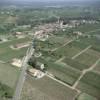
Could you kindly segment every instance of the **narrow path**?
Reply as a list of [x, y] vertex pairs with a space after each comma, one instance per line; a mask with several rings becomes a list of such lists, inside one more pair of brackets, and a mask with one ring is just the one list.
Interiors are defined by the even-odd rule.
[[100, 29], [97, 29], [92, 31], [86, 32], [84, 33], [90, 33], [99, 31]]
[[51, 51], [53, 52], [67, 45], [75, 40], [75, 39], [68, 41], [64, 44], [61, 46], [57, 48], [55, 48], [52, 50]]
[[57, 79], [50, 74], [48, 73], [47, 72], [46, 76], [59, 83], [71, 89], [76, 90], [79, 94], [80, 91], [77, 89], [76, 89], [69, 85]]
[[0, 59], [0, 63], [5, 64], [3, 63], [7, 63], [5, 62], [1, 60]]
[[82, 77], [88, 72], [93, 70], [100, 61], [100, 57], [90, 68], [83, 70], [82, 74], [80, 76], [73, 86], [73, 89], [75, 89]]
[[97, 65], [100, 61], [100, 57], [90, 68], [83, 70], [87, 72], [93, 70]]
[[54, 62], [57, 63], [58, 63], [62, 61], [66, 58], [64, 55], [63, 57], [59, 59], [56, 61]]
[[23, 39], [29, 36], [26, 36], [22, 38], [18, 38], [10, 40], [0, 42], [0, 44], [1, 44], [9, 42], [16, 40]]
[[89, 46], [80, 52], [71, 58], [73, 59], [73, 60], [79, 56], [83, 53], [85, 52], [93, 46], [91, 45]]

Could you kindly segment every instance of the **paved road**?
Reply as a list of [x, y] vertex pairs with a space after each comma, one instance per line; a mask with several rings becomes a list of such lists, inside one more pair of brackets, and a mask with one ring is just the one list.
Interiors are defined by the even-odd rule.
[[35, 50], [31, 47], [29, 47], [26, 53], [26, 56], [23, 58], [22, 67], [21, 71], [22, 69], [21, 74], [19, 78], [17, 86], [15, 92], [14, 96], [12, 100], [20, 100], [20, 97], [23, 86], [25, 80], [27, 67], [28, 67], [27, 62], [28, 60], [34, 52]]

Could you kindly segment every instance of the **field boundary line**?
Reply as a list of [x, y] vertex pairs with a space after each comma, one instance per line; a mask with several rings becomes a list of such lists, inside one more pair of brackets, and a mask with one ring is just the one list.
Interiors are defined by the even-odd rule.
[[86, 32], [84, 32], [88, 34], [89, 33], [96, 32], [100, 30], [100, 29], [97, 29], [92, 31]]
[[5, 62], [1, 60], [0, 59], [0, 63], [5, 64], [3, 63], [7, 63]]
[[47, 72], [46, 76], [59, 83], [73, 90], [76, 90], [79, 94], [80, 91], [77, 89], [76, 89], [69, 85], [57, 79], [52, 75], [48, 73]]
[[59, 63], [60, 62], [66, 58], [64, 55], [63, 57], [55, 61], [55, 63]]
[[74, 88], [72, 89], [76, 88], [76, 87], [81, 79], [86, 73], [86, 71], [83, 71], [82, 73], [77, 80], [72, 87]]
[[83, 76], [88, 72], [94, 69], [99, 62], [100, 62], [100, 57], [90, 68], [83, 70], [82, 74], [80, 76], [76, 82], [74, 83], [73, 88], [77, 88], [76, 87]]
[[72, 57], [72, 61], [73, 60], [85, 52], [93, 46], [91, 45], [89, 46], [80, 52], [74, 56]]
[[89, 71], [93, 70], [100, 61], [100, 57], [89, 69], [86, 70]]
[[51, 51], [53, 52], [67, 45], [75, 40], [76, 39], [73, 39], [66, 42], [66, 43], [59, 47], [52, 50]]

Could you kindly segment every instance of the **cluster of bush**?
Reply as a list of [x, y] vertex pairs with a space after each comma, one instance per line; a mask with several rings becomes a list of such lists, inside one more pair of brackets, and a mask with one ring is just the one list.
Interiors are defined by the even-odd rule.
[[6, 85], [1, 83], [0, 81], [0, 98], [12, 98], [13, 94], [13, 89]]

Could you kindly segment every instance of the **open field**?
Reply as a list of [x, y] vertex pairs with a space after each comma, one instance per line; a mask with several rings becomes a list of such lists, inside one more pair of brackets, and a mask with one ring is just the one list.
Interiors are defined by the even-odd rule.
[[52, 50], [61, 46], [71, 40], [71, 38], [69, 38], [66, 36], [67, 37], [61, 36], [63, 37], [57, 36], [50, 36], [46, 41], [42, 42], [40, 41], [37, 45], [37, 46], [41, 46], [42, 50], [46, 50], [44, 51], [48, 50]]
[[98, 71], [96, 72], [100, 73], [100, 61], [94, 69], [94, 71]]
[[26, 42], [30, 40], [29, 38], [25, 38], [21, 39], [18, 39], [10, 41], [0, 44], [0, 60], [2, 60], [6, 62], [10, 61], [14, 58], [21, 58], [25, 55], [27, 48], [27, 47], [19, 49], [20, 50], [14, 50], [9, 47], [12, 45], [14, 45]]
[[[20, 73], [20, 69], [14, 66], [13, 66], [10, 64], [13, 58], [18, 58], [22, 59], [23, 57], [26, 53], [28, 47], [26, 48], [22, 48], [17, 50], [13, 50], [13, 49], [9, 47], [12, 45], [14, 45], [19, 44], [24, 42], [24, 43], [31, 40], [29, 39], [31, 38], [25, 37], [27, 38], [17, 39], [12, 39], [11, 41], [7, 41], [3, 43], [0, 43], [0, 82], [8, 87], [9, 87], [7, 91], [5, 87], [5, 90], [8, 94], [10, 90], [12, 91], [10, 95], [11, 95], [12, 98], [13, 94], [13, 93], [16, 87], [17, 81], [19, 77]], [[3, 89], [1, 89], [2, 94], [3, 93]], [[6, 100], [5, 98], [4, 100]], [[7, 100], [9, 100], [8, 98]]]
[[[76, 59], [75, 60], [73, 60], [69, 58], [66, 58], [63, 60], [63, 62], [71, 66], [72, 67], [76, 69], [81, 71], [90, 68], [92, 66], [100, 59], [100, 56], [97, 57], [96, 59], [90, 57], [92, 57], [86, 56], [86, 58], [80, 58], [80, 59], [78, 59], [79, 57]], [[93, 54], [92, 54], [93, 55]], [[81, 56], [80, 57], [81, 57]], [[78, 59], [78, 60], [77, 59]], [[89, 63], [88, 63], [89, 62]]]
[[45, 100], [43, 99], [48, 100], [74, 100], [72, 99], [76, 96], [77, 92], [76, 91], [66, 87], [51, 79], [47, 77], [45, 77], [41, 79], [38, 80], [37, 78], [37, 80], [33, 78], [31, 78], [30, 76], [28, 77], [27, 78], [24, 85], [22, 93], [21, 100]]
[[[42, 50], [43, 56], [48, 57], [48, 56], [51, 57], [53, 57], [51, 58], [56, 60], [59, 59], [64, 56], [68, 57], [69, 58], [73, 57], [75, 55], [80, 52], [88, 46], [89, 45], [81, 44], [82, 43], [75, 41], [73, 41], [69, 43], [64, 45], [65, 44], [61, 45], [61, 43], [60, 46], [56, 47], [57, 48], [59, 49], [54, 49], [56, 50], [52, 51], [52, 53], [48, 53], [48, 51]], [[61, 48], [59, 47], [61, 46]]]
[[92, 66], [100, 57], [100, 53], [96, 51], [90, 49], [88, 50], [87, 51], [76, 58], [75, 61], [80, 63], [84, 65], [84, 68], [79, 68], [83, 70], [84, 69], [86, 69]]
[[[62, 81], [71, 86], [76, 82], [78, 82], [78, 84], [75, 88], [80, 90], [82, 92], [87, 94], [80, 95], [77, 100], [96, 100], [96, 98], [99, 98], [100, 100], [100, 88], [99, 83], [100, 85], [99, 79], [100, 81], [100, 74], [99, 76], [100, 71], [99, 70], [99, 66], [100, 64], [97, 64], [94, 70], [94, 72], [90, 72], [90, 70], [85, 73], [79, 81], [77, 81], [79, 77], [86, 69], [87, 71], [89, 67], [90, 69], [100, 58], [100, 40], [95, 37], [88, 37], [90, 38], [83, 37], [79, 37], [79, 39], [75, 40], [70, 43], [66, 45], [62, 46], [62, 44], [58, 45], [55, 45], [55, 48], [59, 48], [51, 52], [49, 49], [51, 49], [51, 48], [54, 43], [53, 37], [51, 40], [52, 40], [52, 45], [49, 47], [48, 45], [48, 50], [41, 50], [42, 56], [37, 60], [39, 61], [43, 63], [44, 63], [47, 68], [47, 71], [53, 75], [58, 79]], [[71, 58], [76, 57], [73, 59]], [[49, 41], [50, 43], [50, 40]], [[60, 44], [60, 41], [59, 42]], [[92, 97], [93, 96], [95, 97]]]
[[70, 44], [66, 46], [56, 51], [55, 50], [55, 54], [57, 54], [63, 56], [72, 57], [76, 54], [80, 52], [82, 50], [79, 48], [75, 48], [77, 47], [71, 46]]
[[88, 68], [88, 66], [79, 62], [80, 61], [76, 61], [69, 58], [66, 58], [62, 61], [65, 63], [71, 66], [71, 67], [81, 71], [86, 68]]
[[74, 29], [85, 33], [91, 34], [93, 32], [91, 31], [98, 30], [100, 27], [100, 23], [96, 24], [89, 24], [81, 25], [78, 27]]
[[81, 93], [76, 100], [98, 100], [96, 98], [92, 96], [85, 93]]
[[80, 37], [82, 38], [79, 38], [80, 43], [87, 45], [92, 45], [92, 49], [93, 49], [100, 52], [100, 40], [96, 37], [92, 37], [88, 38], [84, 37]]
[[[50, 52], [47, 52], [50, 50], [41, 50], [42, 56], [41, 58], [38, 58], [38, 62], [39, 61], [45, 64], [47, 68], [47, 70], [51, 73], [57, 78], [66, 83], [70, 85], [73, 85], [80, 75], [81, 74], [80, 71], [82, 71], [91, 67], [100, 57], [100, 52], [98, 50], [92, 49], [95, 48], [94, 46], [96, 46], [97, 42], [99, 45], [99, 40], [96, 40], [96, 38], [93, 38], [93, 41], [92, 38], [79, 38], [79, 40], [75, 40], [68, 44], [63, 46], [61, 44], [59, 45], [54, 45], [58, 47], [59, 48], [54, 51]], [[51, 40], [53, 46], [54, 42], [55, 44], [56, 39], [50, 38], [49, 42]], [[72, 58], [77, 55], [79, 55], [73, 59]], [[50, 47], [47, 48], [50, 49], [51, 49], [52, 46]], [[60, 41], [59, 41], [59, 43], [64, 43]], [[59, 61], [62, 57], [63, 59], [60, 61]], [[45, 44], [48, 45], [48, 44], [49, 43]], [[62, 46], [61, 48], [59, 47]], [[93, 44], [93, 47], [92, 46]]]
[[17, 80], [19, 76], [20, 72], [20, 70], [17, 70], [19, 69], [15, 67], [10, 65], [10, 64], [7, 63], [5, 64], [0, 63], [0, 82], [2, 82], [2, 83], [7, 85], [12, 88], [15, 88]]
[[[98, 39], [92, 38], [88, 39], [84, 38], [80, 38], [78, 42], [71, 42], [75, 45], [74, 46], [76, 49], [77, 51], [77, 48], [81, 48], [80, 52], [75, 52], [75, 50], [71, 51], [69, 48], [69, 51], [68, 48], [68, 44], [67, 47], [64, 52], [63, 54], [66, 54], [67, 51], [68, 49], [68, 53], [66, 56], [66, 58], [62, 61], [65, 63], [66, 63], [71, 66], [79, 70], [81, 70], [86, 69], [90, 67], [100, 58], [100, 54], [99, 50], [100, 46], [99, 45], [100, 41]], [[84, 49], [87, 48], [90, 44], [92, 47], [88, 49], [84, 52], [81, 53], [82, 50], [86, 50]], [[73, 53], [73, 56], [70, 57], [73, 57], [75, 56], [78, 55], [75, 59], [71, 59], [68, 55], [72, 55]], [[77, 54], [82, 53], [79, 55]], [[61, 53], [60, 51], [59, 54]]]
[[[13, 58], [18, 58], [22, 59], [25, 55], [28, 47], [24, 47], [20, 44], [23, 44], [32, 41], [32, 39], [31, 34], [33, 37], [33, 35], [36, 31], [43, 30], [43, 34], [48, 34], [49, 38], [45, 41], [34, 41], [35, 53], [36, 60], [43, 63], [45, 66], [47, 70], [46, 76], [40, 79], [35, 79], [29, 75], [25, 74], [27, 76], [26, 79], [25, 84], [24, 84], [22, 93], [21, 100], [96, 100], [95, 98], [96, 96], [99, 100], [100, 98], [100, 63], [98, 59], [100, 59], [100, 15], [99, 11], [100, 9], [93, 7], [82, 6], [62, 7], [56, 6], [58, 7], [50, 7], [38, 8], [34, 9], [29, 7], [24, 6], [26, 7], [20, 9], [16, 7], [15, 8], [11, 7], [8, 9], [10, 7], [0, 9], [0, 26], [1, 42], [2, 40], [2, 36], [3, 34], [4, 38], [12, 39], [12, 41], [8, 41], [4, 43], [0, 43], [0, 82], [10, 87], [14, 90], [15, 89], [17, 80], [20, 74], [20, 68], [10, 65], [11, 62]], [[16, 32], [20, 32], [25, 33], [26, 38], [20, 39], [14, 39], [17, 37], [13, 35]], [[51, 32], [50, 33], [46, 32], [49, 28], [48, 24], [49, 24], [53, 27], [53, 28], [49, 30], [55, 29], [55, 31]], [[56, 24], [58, 26], [54, 27], [52, 25]], [[1, 97], [0, 98], [0, 100], [4, 100]], [[44, 27], [41, 30], [40, 27]], [[14, 49], [14, 48], [18, 48], [19, 46], [19, 49]], [[76, 99], [77, 95], [79, 97]], [[42, 32], [40, 35], [42, 36]], [[8, 35], [8, 37], [4, 36]], [[2, 91], [3, 89], [0, 88]], [[51, 77], [48, 76], [51, 75]], [[39, 67], [41, 66], [40, 64]], [[23, 67], [22, 70], [23, 72]]]
[[72, 68], [68, 65], [63, 65], [65, 64], [58, 62], [60, 63], [55, 63], [48, 61], [47, 61], [43, 59], [38, 59], [38, 61], [43, 62], [47, 68], [47, 71], [52, 74], [58, 79], [70, 85], [73, 85], [75, 81], [76, 81], [79, 76], [81, 72], [73, 68]]
[[60, 56], [67, 56], [65, 57], [71, 58], [85, 49], [90, 45], [84, 44], [83, 44], [80, 42], [76, 41], [72, 41], [72, 42], [67, 45], [66, 45], [63, 47], [54, 52], [57, 56], [57, 54]]
[[78, 85], [77, 84], [77, 88], [81, 90], [81, 91], [89, 94], [95, 96], [93, 97], [98, 97], [96, 98], [100, 99], [100, 74], [98, 74], [95, 72], [89, 72], [87, 73], [86, 73], [80, 81]]

